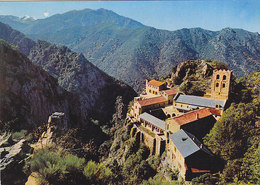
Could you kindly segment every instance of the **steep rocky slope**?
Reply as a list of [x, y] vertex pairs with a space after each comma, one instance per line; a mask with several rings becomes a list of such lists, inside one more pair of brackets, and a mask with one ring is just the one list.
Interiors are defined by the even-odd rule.
[[[87, 59], [98, 67], [110, 75], [127, 83], [132, 86], [135, 90], [140, 91], [144, 84], [139, 82], [146, 78], [157, 78], [169, 72], [173, 66], [186, 60], [203, 59], [207, 58], [224, 62], [228, 64], [230, 69], [234, 70], [238, 76], [257, 70], [259, 68], [260, 54], [260, 34], [238, 29], [226, 28], [219, 31], [212, 31], [204, 30], [199, 28], [185, 29], [174, 31], [161, 30], [145, 26], [135, 21], [118, 15], [110, 11], [102, 9], [98, 10], [91, 10], [88, 9], [80, 11], [73, 11], [63, 14], [59, 14], [45, 19], [34, 21], [24, 23], [23, 28], [16, 25], [13, 21], [8, 21], [6, 17], [2, 17], [5, 22], [9, 23], [16, 28], [33, 38], [47, 40], [56, 43], [65, 45], [75, 51], [82, 52]], [[18, 25], [22, 22], [17, 21]]]
[[[12, 29], [10, 26], [0, 23], [0, 37], [6, 40], [15, 47], [26, 54], [28, 54], [29, 59], [35, 64], [42, 67], [51, 75], [58, 80], [58, 84], [63, 88], [70, 92], [77, 94], [80, 98], [80, 103], [79, 108], [84, 112], [82, 116], [86, 116], [89, 115], [99, 120], [104, 121], [110, 120], [112, 115], [115, 111], [114, 107], [117, 96], [122, 96], [123, 100], [123, 103], [127, 104], [136, 94], [134, 90], [129, 86], [107, 75], [92, 64], [81, 54], [73, 52], [65, 46], [58, 46], [42, 41], [34, 42], [21, 33]], [[25, 39], [29, 44], [23, 44]]]
[[85, 123], [85, 118], [81, 116], [82, 110], [79, 109], [77, 97], [71, 93], [69, 93], [59, 86], [56, 79], [52, 77], [45, 71], [31, 63], [26, 56], [18, 51], [13, 49], [1, 39], [0, 46], [0, 120], [4, 122], [12, 120], [16, 120], [16, 124], [20, 127], [38, 125], [44, 123], [52, 112], [61, 111], [67, 115], [72, 124], [75, 123], [74, 117], [78, 118], [77, 122]]
[[13, 29], [9, 26], [0, 22], [0, 38], [2, 38], [8, 42], [15, 46], [22, 52], [26, 55], [28, 55], [30, 51], [30, 50], [35, 44], [35, 42], [28, 38], [23, 34], [20, 32]]
[[134, 90], [127, 85], [109, 76], [87, 61], [85, 57], [81, 54], [73, 52], [65, 46], [61, 47], [54, 45], [44, 41], [38, 41], [36, 45], [31, 49], [29, 57], [33, 63], [43, 67], [50, 74], [54, 77], [58, 79], [58, 84], [70, 92], [73, 92], [78, 94], [80, 98], [81, 109], [87, 108], [92, 113], [94, 117], [100, 120], [108, 120], [112, 115], [114, 111], [114, 105], [117, 96], [123, 96], [123, 102], [127, 104], [132, 99], [135, 94]]

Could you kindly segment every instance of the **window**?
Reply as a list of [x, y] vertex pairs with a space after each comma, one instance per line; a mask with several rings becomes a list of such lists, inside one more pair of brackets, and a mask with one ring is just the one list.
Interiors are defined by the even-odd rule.
[[219, 83], [216, 83], [216, 87], [219, 87]]
[[223, 80], [226, 80], [226, 75], [224, 75], [223, 78]]
[[223, 83], [223, 88], [225, 88], [225, 83]]
[[216, 79], [219, 79], [220, 76], [218, 75], [217, 74]]

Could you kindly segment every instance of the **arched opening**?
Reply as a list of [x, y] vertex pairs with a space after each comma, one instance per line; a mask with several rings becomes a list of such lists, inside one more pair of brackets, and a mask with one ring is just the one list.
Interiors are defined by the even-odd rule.
[[217, 74], [216, 79], [219, 79], [220, 76], [218, 75]]
[[216, 87], [219, 87], [219, 83], [216, 83]]
[[226, 75], [223, 75], [223, 80], [226, 80]]
[[169, 118], [171, 117], [170, 114], [167, 114], [166, 117]]
[[225, 84], [223, 84], [223, 88], [225, 88]]

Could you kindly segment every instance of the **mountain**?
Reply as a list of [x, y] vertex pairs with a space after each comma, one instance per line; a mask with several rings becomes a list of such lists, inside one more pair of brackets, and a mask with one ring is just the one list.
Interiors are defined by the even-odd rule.
[[100, 70], [88, 61], [82, 54], [73, 52], [68, 48], [64, 46], [60, 47], [49, 43], [45, 41], [38, 41], [36, 45], [31, 49], [30, 53], [29, 58], [33, 63], [43, 67], [50, 74], [54, 77], [58, 79], [59, 85], [68, 91], [73, 92], [79, 95], [80, 99], [81, 109], [87, 108], [91, 114], [92, 113], [94, 118], [101, 120], [109, 120], [114, 112], [114, 104], [116, 100], [117, 96], [122, 96], [124, 104], [128, 104], [136, 94], [132, 88], [125, 84], [109, 76], [105, 73]]
[[13, 48], [1, 39], [0, 44], [0, 115], [1, 121], [6, 122], [13, 120], [15, 120], [15, 124], [19, 125], [16, 129], [20, 127], [23, 128], [24, 126], [29, 127], [36, 125], [39, 125], [45, 122], [51, 113], [57, 111], [64, 112], [71, 124], [76, 124], [72, 117], [78, 117], [78, 124], [87, 121], [81, 115], [82, 110], [80, 110], [78, 105], [79, 103], [78, 98], [73, 94], [66, 91], [58, 85], [57, 80], [49, 75], [48, 73], [39, 67], [32, 64], [26, 56]]
[[20, 51], [24, 53], [25, 55], [29, 55], [30, 50], [35, 44], [35, 42], [28, 38], [23, 34], [20, 32], [13, 29], [9, 26], [0, 22], [0, 38], [2, 38], [9, 43], [10, 43], [18, 47]]
[[237, 76], [240, 76], [259, 69], [260, 54], [260, 37], [258, 33], [254, 33], [239, 29], [226, 28], [219, 31], [210, 31], [199, 28], [185, 29], [174, 31], [161, 30], [146, 26], [127, 18], [118, 15], [110, 11], [102, 9], [96, 10], [91, 10], [88, 9], [80, 11], [73, 11], [63, 14], [59, 14], [45, 19], [34, 21], [29, 24], [25, 24], [23, 29], [16, 28], [23, 32], [35, 40], [41, 39], [56, 43], [65, 45], [74, 51], [82, 52], [89, 61], [110, 75], [127, 83], [133, 87], [139, 93], [144, 86], [144, 78], [158, 78], [170, 72], [172, 67], [186, 60], [202, 59], [209, 58], [227, 63]]
[[[80, 102], [75, 109], [80, 109], [81, 116], [86, 117], [87, 115], [95, 118], [101, 121], [107, 121], [111, 119], [112, 115], [115, 111], [114, 105], [117, 97], [122, 95], [123, 103], [127, 104], [136, 94], [132, 88], [108, 75], [100, 70], [92, 64], [81, 54], [73, 52], [65, 46], [57, 46], [47, 42], [43, 41], [34, 42], [19, 32], [11, 29], [8, 25], [0, 23], [0, 38], [7, 40], [12, 44], [19, 49], [22, 48], [26, 48], [26, 51], [29, 51], [28, 58], [35, 64], [43, 68], [53, 77], [57, 80], [58, 85], [65, 89], [69, 92], [77, 95]], [[27, 40], [31, 44], [20, 46], [23, 40]]]
[[71, 28], [79, 26], [85, 26], [98, 24], [103, 23], [112, 23], [121, 27], [129, 28], [138, 27], [142, 26], [142, 24], [138, 22], [122, 16], [120, 16], [113, 12], [108, 10], [103, 9], [93, 10], [89, 9], [85, 9], [80, 11], [70, 11], [66, 13], [62, 14], [57, 14], [53, 16], [44, 19], [34, 20], [24, 22], [24, 18], [20, 18], [12, 16], [0, 16], [1, 22], [9, 24], [12, 27], [24, 33], [30, 34], [51, 33], [59, 30]]

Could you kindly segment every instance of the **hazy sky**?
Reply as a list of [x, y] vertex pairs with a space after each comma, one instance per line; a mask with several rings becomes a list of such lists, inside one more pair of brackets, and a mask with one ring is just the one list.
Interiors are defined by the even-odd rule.
[[192, 0], [186, 1], [181, 0], [177, 1], [64, 1], [60, 2], [56, 1], [26, 2], [0, 2], [0, 15], [13, 15], [21, 17], [26, 16], [30, 16], [38, 19], [50, 16], [59, 13], [63, 13], [72, 10], [79, 10], [87, 8], [94, 9], [103, 8], [111, 10], [119, 14], [136, 20], [146, 25], [155, 27], [160, 29], [175, 30], [183, 28], [201, 27], [202, 28], [215, 31], [226, 27], [239, 28], [254, 32], [260, 32], [260, 0], [210, 0], [206, 1]]

